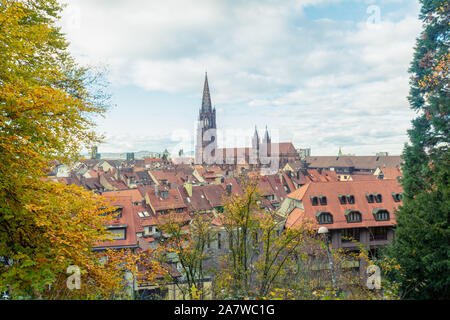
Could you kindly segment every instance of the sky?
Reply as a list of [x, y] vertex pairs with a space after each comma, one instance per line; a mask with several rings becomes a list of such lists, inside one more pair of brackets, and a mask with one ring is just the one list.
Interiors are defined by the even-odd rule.
[[79, 63], [106, 70], [112, 106], [103, 118], [97, 118], [97, 131], [105, 136], [105, 142], [99, 146], [99, 153], [150, 151], [160, 152], [166, 148], [172, 153], [193, 150], [196, 122], [201, 102], [204, 78], [207, 71], [212, 102], [217, 110], [218, 146], [249, 146], [256, 125], [261, 137], [267, 125], [273, 141], [292, 142], [296, 148], [311, 148], [312, 155], [337, 155], [340, 146], [344, 154], [373, 155], [378, 151], [396, 155], [401, 154], [414, 114], [409, 108], [407, 99], [409, 88], [408, 68], [412, 58], [415, 41], [421, 30], [418, 0], [198, 0], [194, 1], [184, 0], [65, 0], [69, 3], [62, 15], [61, 26], [70, 43], [70, 50]]

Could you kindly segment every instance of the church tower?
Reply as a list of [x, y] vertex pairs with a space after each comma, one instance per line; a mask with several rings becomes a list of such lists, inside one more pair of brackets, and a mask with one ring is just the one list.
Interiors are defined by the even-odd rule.
[[[195, 164], [201, 164], [205, 162], [205, 157], [209, 157], [214, 156], [217, 147], [216, 124], [216, 109], [212, 107], [209, 86], [208, 82], [207, 73], [205, 73], [205, 78], [203, 92], [202, 105], [199, 113], [197, 129], [197, 135], [195, 151]], [[205, 152], [206, 147], [208, 147], [208, 150], [212, 150], [212, 152]]]
[[266, 125], [266, 128], [265, 133], [260, 145], [259, 152], [259, 156], [261, 157], [265, 157], [270, 156], [271, 152], [271, 139]]
[[256, 150], [260, 150], [259, 149], [260, 142], [259, 137], [256, 126], [255, 125], [255, 130], [254, 135], [252, 139], [252, 149]]

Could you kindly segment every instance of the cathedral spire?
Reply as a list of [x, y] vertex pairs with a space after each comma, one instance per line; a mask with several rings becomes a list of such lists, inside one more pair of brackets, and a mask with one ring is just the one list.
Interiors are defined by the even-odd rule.
[[255, 126], [255, 130], [252, 141], [252, 148], [256, 150], [259, 149], [259, 143], [260, 143], [256, 125]]
[[205, 77], [203, 93], [202, 106], [201, 112], [211, 112], [211, 100], [208, 82], [207, 73], [206, 71], [205, 73]]
[[267, 143], [270, 143], [271, 142], [270, 137], [268, 131], [267, 124], [266, 126], [265, 134], [263, 140], [263, 141]]

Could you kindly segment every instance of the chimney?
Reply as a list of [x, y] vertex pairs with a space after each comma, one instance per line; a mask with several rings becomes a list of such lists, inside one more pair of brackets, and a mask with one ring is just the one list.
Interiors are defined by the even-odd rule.
[[232, 191], [231, 192], [232, 188], [232, 184], [230, 183], [226, 185], [226, 191], [228, 196], [230, 196]]

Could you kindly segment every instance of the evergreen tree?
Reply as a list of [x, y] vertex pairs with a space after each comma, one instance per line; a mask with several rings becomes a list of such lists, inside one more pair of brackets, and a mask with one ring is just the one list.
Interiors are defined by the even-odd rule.
[[449, 187], [450, 182], [449, 151], [449, 110], [450, 106], [449, 81], [449, 64], [450, 60], [449, 47], [450, 3], [442, 0], [421, 0], [422, 7], [419, 18], [423, 21], [423, 30], [417, 40], [414, 56], [409, 71], [411, 75], [409, 101], [412, 109], [419, 114], [412, 122], [412, 127], [408, 132], [411, 143], [405, 145], [403, 156], [403, 175], [401, 182], [404, 190], [403, 203], [396, 215], [397, 223], [395, 240], [385, 253], [396, 260], [400, 268], [388, 276], [398, 284], [403, 298], [410, 299], [450, 299], [450, 274]]

